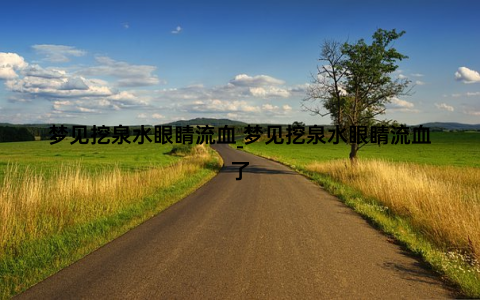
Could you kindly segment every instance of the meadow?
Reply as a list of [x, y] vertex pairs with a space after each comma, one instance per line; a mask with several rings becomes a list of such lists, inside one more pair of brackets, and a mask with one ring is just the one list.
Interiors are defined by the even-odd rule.
[[265, 139], [245, 146], [243, 150], [265, 157], [282, 162], [310, 178], [335, 195], [379, 228], [420, 256], [438, 272], [446, 277], [462, 291], [465, 297], [480, 297], [480, 132], [437, 132], [430, 135], [432, 144], [400, 145], [367, 145], [358, 152], [359, 162], [353, 167], [348, 159], [349, 147], [343, 144], [322, 144], [284, 145], [265, 144]]
[[205, 144], [189, 147], [167, 144], [163, 145], [154, 143], [113, 145], [72, 145], [67, 140], [51, 146], [48, 141], [5, 143], [0, 143], [0, 275], [0, 299], [11, 297], [54, 273], [122, 234], [186, 196], [213, 177], [222, 165], [221, 158]]
[[14, 164], [23, 169], [30, 168], [28, 169], [38, 171], [46, 175], [59, 167], [74, 166], [80, 163], [84, 169], [93, 171], [103, 167], [110, 168], [117, 166], [121, 169], [130, 171], [149, 168], [153, 166], [164, 166], [177, 162], [179, 157], [164, 154], [171, 151], [173, 145], [167, 144], [146, 143], [142, 144], [135, 143], [112, 144], [103, 145], [97, 144], [69, 144], [74, 139], [67, 137], [64, 141], [51, 145], [49, 141], [0, 143], [0, 181], [3, 177], [8, 164]]
[[[405, 162], [434, 165], [438, 166], [443, 165], [463, 167], [480, 167], [480, 132], [457, 132], [453, 133], [445, 132], [432, 132], [430, 135], [431, 144], [422, 144], [396, 145], [388, 144], [379, 146], [375, 144], [368, 144], [361, 149], [358, 154], [361, 159], [380, 159], [395, 162]], [[343, 159], [348, 158], [350, 148], [342, 144], [336, 144], [331, 143], [321, 144], [283, 144], [275, 145], [271, 143], [267, 145], [263, 136], [262, 140], [254, 144], [244, 145], [245, 149], [260, 155], [278, 159], [290, 165], [305, 165], [314, 162], [328, 161], [334, 159]]]

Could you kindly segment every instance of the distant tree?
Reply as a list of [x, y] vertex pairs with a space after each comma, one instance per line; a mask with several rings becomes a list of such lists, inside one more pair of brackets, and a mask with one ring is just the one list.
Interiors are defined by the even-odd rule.
[[27, 129], [28, 128], [23, 127], [22, 127], [0, 126], [0, 142], [7, 142], [28, 141], [34, 141], [35, 139], [34, 135]]
[[300, 121], [295, 121], [292, 123], [292, 127], [305, 127], [305, 123]]
[[371, 126], [380, 124], [388, 125], [390, 121], [380, 121], [376, 119], [377, 116], [385, 113], [385, 104], [390, 102], [393, 97], [408, 94], [407, 87], [411, 81], [404, 79], [392, 79], [391, 74], [399, 68], [396, 63], [408, 57], [399, 53], [396, 49], [392, 47], [393, 42], [403, 35], [404, 31], [397, 33], [395, 29], [390, 31], [379, 29], [372, 35], [372, 43], [368, 44], [362, 39], [352, 44], [347, 42], [342, 44], [336, 41], [325, 41], [322, 47], [320, 59], [325, 64], [317, 67], [318, 73], [314, 75], [303, 104], [304, 109], [314, 114], [325, 116], [330, 115], [334, 124], [339, 126], [340, 131], [345, 130], [344, 134], [350, 147], [350, 160], [354, 162], [360, 147], [357, 141], [350, 142], [350, 126], [366, 126], [369, 135]]

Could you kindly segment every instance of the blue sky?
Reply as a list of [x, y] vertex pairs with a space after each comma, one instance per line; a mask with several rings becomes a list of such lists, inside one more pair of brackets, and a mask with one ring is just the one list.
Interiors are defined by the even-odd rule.
[[405, 30], [406, 34], [395, 43], [395, 47], [410, 58], [399, 63], [399, 71], [391, 76], [411, 79], [415, 84], [413, 95], [393, 99], [384, 117], [411, 124], [435, 121], [480, 123], [480, 28], [478, 22], [480, 1], [299, 1], [122, 1], [37, 1], [12, 1], [2, 4], [0, 23], [0, 122], [23, 123], [46, 123], [121, 124], [154, 124], [197, 117], [231, 118], [255, 123], [304, 121], [308, 124], [330, 124], [329, 117], [312, 116], [302, 110], [301, 105], [311, 72], [315, 72], [322, 42], [327, 39], [356, 41], [360, 38], [368, 39], [377, 28]]

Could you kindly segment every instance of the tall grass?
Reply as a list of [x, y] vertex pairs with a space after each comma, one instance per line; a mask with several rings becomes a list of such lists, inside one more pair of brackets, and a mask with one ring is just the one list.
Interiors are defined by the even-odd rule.
[[206, 149], [200, 146], [192, 150], [192, 155], [171, 166], [153, 168], [146, 170], [134, 172], [125, 172], [118, 167], [107, 169], [102, 169], [93, 174], [80, 166], [59, 168], [47, 177], [37, 172], [27, 169], [20, 168], [16, 165], [10, 165], [6, 168], [3, 184], [0, 188], [0, 254], [15, 251], [23, 242], [42, 238], [60, 232], [66, 228], [90, 222], [105, 216], [114, 214], [134, 203], [161, 190], [189, 177], [205, 166], [211, 159]]
[[352, 167], [345, 161], [336, 160], [322, 163], [313, 163], [307, 166], [307, 170], [326, 174], [361, 191], [365, 196], [375, 198], [383, 205], [397, 215], [408, 218], [412, 225], [419, 230], [430, 240], [443, 249], [455, 251], [462, 253], [477, 261], [480, 259], [480, 168], [461, 168], [449, 166], [442, 167], [403, 163], [394, 163], [377, 160], [360, 160], [357, 165]]

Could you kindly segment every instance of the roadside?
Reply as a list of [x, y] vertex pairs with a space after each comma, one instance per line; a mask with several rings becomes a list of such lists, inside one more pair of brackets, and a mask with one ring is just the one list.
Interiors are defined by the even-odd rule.
[[[183, 153], [183, 157], [179, 162], [169, 166], [124, 173], [118, 170], [106, 170], [93, 179], [88, 172], [84, 174], [72, 169], [72, 177], [62, 174], [65, 178], [60, 182], [58, 177], [54, 177], [44, 182], [38, 179], [23, 178], [12, 178], [10, 184], [7, 180], [2, 197], [3, 204], [14, 203], [30, 203], [29, 209], [33, 210], [32, 203], [38, 203], [35, 211], [30, 212], [30, 217], [22, 221], [23, 210], [12, 206], [9, 216], [2, 225], [4, 243], [0, 253], [0, 299], [8, 298], [23, 291], [29, 287], [68, 266], [123, 234], [192, 193], [216, 175], [222, 164], [221, 157], [214, 151], [209, 148], [199, 150], [193, 147], [190, 153]], [[31, 234], [21, 237], [13, 231], [23, 226], [28, 233], [27, 221], [38, 232], [36, 237]], [[60, 190], [62, 186], [61, 182], [65, 182], [65, 194]], [[27, 189], [26, 182], [30, 180], [28, 193], [23, 193]], [[25, 194], [29, 198], [21, 199], [21, 194]], [[109, 182], [101, 183], [102, 177]], [[41, 228], [45, 228], [45, 233], [41, 234]], [[79, 184], [76, 190], [75, 179]], [[45, 226], [58, 226], [50, 229]], [[36, 200], [31, 202], [34, 195]]]
[[[405, 247], [420, 257], [434, 270], [441, 276], [460, 290], [465, 297], [480, 297], [480, 271], [478, 263], [472, 256], [467, 255], [441, 247], [426, 236], [424, 231], [413, 225], [410, 218], [393, 213], [386, 204], [373, 197], [365, 195], [346, 181], [342, 181], [332, 176], [330, 171], [319, 172], [316, 165], [307, 165], [297, 162], [293, 165], [289, 163], [285, 153], [276, 151], [273, 158], [263, 146], [262, 151], [256, 151], [255, 147], [246, 147], [242, 150], [284, 164], [310, 179], [317, 184], [321, 186], [327, 191], [336, 196], [343, 202], [369, 221], [372, 225], [390, 236], [390, 241]], [[345, 170], [345, 163], [341, 162], [342, 169]], [[322, 162], [317, 165], [326, 164]], [[357, 174], [351, 176], [362, 176]]]

